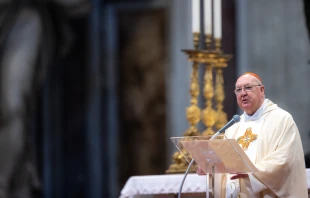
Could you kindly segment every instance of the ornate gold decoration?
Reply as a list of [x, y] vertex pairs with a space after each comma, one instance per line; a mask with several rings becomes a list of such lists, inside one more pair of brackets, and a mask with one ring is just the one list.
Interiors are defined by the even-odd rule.
[[197, 62], [193, 62], [193, 68], [191, 76], [191, 83], [190, 88], [191, 102], [190, 100], [191, 105], [186, 109], [186, 117], [190, 125], [190, 128], [185, 132], [184, 136], [190, 136], [199, 135], [198, 129], [197, 129], [196, 125], [200, 120], [201, 109], [197, 106], [198, 100], [198, 98], [197, 98], [200, 92], [199, 90], [198, 71], [198, 64]]
[[[198, 97], [200, 93], [199, 88], [198, 69], [199, 63], [210, 64], [215, 64], [216, 51], [204, 50], [181, 50], [188, 55], [188, 60], [193, 62], [193, 68], [191, 76], [190, 94], [191, 96], [191, 104], [186, 110], [186, 116], [188, 121], [190, 125], [189, 129], [184, 133], [184, 136], [199, 136], [200, 134], [196, 126], [199, 121], [200, 121], [201, 117], [201, 109], [197, 106], [198, 102]], [[166, 173], [178, 173], [185, 172], [187, 168], [188, 164], [184, 158], [185, 162], [179, 159], [180, 158], [184, 159], [183, 154], [178, 151], [173, 154], [172, 161], [175, 163], [170, 165], [168, 170], [166, 170]], [[193, 163], [193, 171], [195, 168], [197, 165]], [[188, 158], [190, 159], [190, 155]]]
[[[183, 152], [183, 154], [187, 155], [186, 157], [190, 159], [192, 159], [191, 158], [184, 149], [182, 149], [182, 153], [181, 152], [175, 152], [172, 156], [172, 158], [173, 164], [170, 165], [168, 170], [166, 170], [166, 174], [184, 173], [188, 167], [188, 163], [185, 158], [182, 154]], [[196, 168], [197, 170], [197, 165], [198, 164], [194, 163], [191, 168], [191, 171], [188, 172], [195, 172]]]
[[214, 39], [215, 43], [215, 49], [216, 51], [221, 52], [221, 39], [217, 38]]
[[215, 128], [218, 130], [222, 128], [227, 122], [227, 115], [223, 110], [223, 103], [225, 96], [223, 84], [224, 82], [222, 71], [222, 68], [218, 67], [216, 69], [216, 76], [215, 93], [215, 97], [217, 113], [217, 119], [215, 124]]
[[[199, 136], [199, 132], [196, 126], [199, 121], [200, 121], [201, 117], [201, 109], [197, 106], [198, 102], [198, 97], [200, 92], [199, 90], [198, 63], [197, 61], [193, 61], [193, 69], [191, 75], [190, 93], [191, 97], [190, 105], [186, 110], [186, 117], [190, 125], [189, 129], [184, 133], [184, 136]], [[185, 153], [185, 151], [181, 152], [178, 151], [173, 154], [172, 158], [173, 164], [170, 165], [168, 170], [166, 170], [166, 173], [182, 173], [186, 171], [188, 164], [184, 157], [181, 153]], [[195, 163], [193, 167], [197, 166]], [[187, 157], [191, 158], [190, 156]]]
[[216, 111], [213, 109], [212, 104], [212, 99], [214, 95], [212, 68], [213, 68], [211, 64], [207, 64], [204, 77], [204, 96], [206, 99], [206, 108], [203, 110], [202, 115], [202, 122], [206, 125], [207, 129], [204, 131], [202, 135], [211, 135], [215, 133], [213, 129], [213, 127], [217, 119], [216, 117], [217, 117]]
[[199, 46], [199, 41], [200, 33], [199, 32], [195, 32], [193, 33], [193, 37], [194, 49], [196, 49], [197, 50]]
[[250, 127], [246, 129], [246, 131], [243, 136], [240, 136], [237, 140], [238, 144], [242, 144], [241, 145], [244, 150], [248, 150], [247, 149], [250, 143], [257, 139], [257, 134], [253, 134], [252, 131], [251, 127]]
[[207, 106], [203, 112], [202, 113], [202, 120], [205, 125], [209, 127], [203, 134], [203, 135], [207, 135], [214, 134], [214, 130], [213, 132], [212, 127], [213, 126], [216, 120], [216, 112], [213, 110], [212, 105], [212, 99], [214, 95], [213, 84], [212, 70], [212, 66], [216, 62], [216, 58], [218, 54], [218, 52], [211, 50], [181, 50], [184, 52], [188, 55], [188, 59], [193, 62], [202, 63], [207, 65], [206, 70], [204, 77], [204, 96], [207, 100], [206, 104]]
[[[191, 76], [190, 93], [191, 97], [190, 106], [186, 110], [186, 117], [190, 125], [184, 134], [184, 136], [200, 136], [199, 132], [196, 126], [201, 119], [207, 128], [202, 134], [204, 136], [214, 134], [213, 126], [217, 123], [216, 127], [220, 126], [227, 122], [227, 115], [223, 111], [223, 101], [225, 97], [224, 93], [223, 82], [222, 69], [226, 67], [228, 60], [232, 57], [229, 55], [223, 55], [220, 49], [221, 48], [220, 41], [215, 39], [215, 46], [216, 50], [212, 50], [212, 35], [206, 35], [205, 43], [206, 45], [206, 50], [199, 50], [199, 42], [200, 32], [194, 32], [193, 34], [194, 50], [181, 50], [188, 55], [188, 60], [193, 62], [193, 68]], [[173, 154], [172, 158], [173, 164], [170, 165], [166, 173], [184, 173], [188, 167], [188, 163], [183, 155], [187, 151], [181, 152], [178, 151]], [[206, 99], [205, 108], [201, 113], [201, 107], [198, 107], [198, 97], [200, 93], [199, 89], [198, 68], [199, 64], [205, 64], [206, 66], [204, 77], [203, 95]], [[214, 110], [212, 106], [212, 100], [214, 96], [213, 77], [213, 68], [216, 68], [216, 82], [215, 99], [217, 103], [217, 111]], [[191, 172], [194, 172], [197, 168], [197, 164], [194, 163]], [[191, 157], [187, 155], [187, 159], [191, 159]]]
[[[227, 115], [223, 110], [223, 102], [225, 98], [224, 86], [223, 69], [227, 67], [228, 63], [228, 61], [233, 57], [230, 55], [225, 55], [221, 53], [220, 53], [217, 58], [217, 62], [214, 65], [216, 72], [216, 76], [215, 93], [215, 97], [217, 113], [217, 120], [215, 126], [216, 129], [218, 130], [224, 126], [227, 122]], [[217, 45], [220, 46], [220, 39], [217, 39]]]
[[206, 49], [209, 50], [211, 49], [212, 37], [212, 35], [210, 34], [206, 34], [206, 35], [205, 39], [206, 37], [205, 41], [206, 45]]

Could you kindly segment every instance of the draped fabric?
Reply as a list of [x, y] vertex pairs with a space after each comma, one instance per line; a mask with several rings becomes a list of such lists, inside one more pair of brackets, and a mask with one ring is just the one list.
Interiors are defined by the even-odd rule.
[[[241, 192], [248, 197], [300, 197], [298, 198], [308, 197], [307, 192], [307, 186], [304, 156], [300, 135], [297, 127], [291, 115], [269, 100], [267, 106], [260, 119], [253, 121], [245, 121], [243, 114], [241, 117], [241, 121], [230, 128], [226, 132], [226, 137], [238, 139], [240, 132], [244, 130], [243, 125], [247, 124], [253, 128], [259, 134], [255, 144], [256, 147], [254, 152], [246, 153], [259, 170], [260, 171], [250, 176], [254, 178], [258, 184], [249, 179], [240, 179]], [[260, 124], [255, 125], [257, 121]], [[223, 188], [225, 188], [225, 184], [223, 184]], [[256, 187], [260, 184], [260, 188]], [[259, 189], [259, 191], [255, 191], [255, 189]]]

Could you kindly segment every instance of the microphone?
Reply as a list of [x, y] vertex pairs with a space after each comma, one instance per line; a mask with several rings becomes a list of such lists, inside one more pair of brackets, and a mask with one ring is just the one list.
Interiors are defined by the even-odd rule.
[[[223, 132], [234, 124], [240, 121], [240, 116], [236, 114], [237, 115], [234, 115], [232, 119], [216, 133], [209, 139], [212, 140], [214, 139]], [[190, 169], [190, 168], [194, 162], [194, 158], [192, 158], [191, 162], [190, 162], [188, 167], [185, 173], [179, 189], [178, 198], [182, 198], [181, 197], [182, 188], [188, 173]]]
[[234, 124], [240, 121], [240, 116], [236, 114], [237, 115], [234, 115], [232, 119], [224, 126], [215, 134], [209, 139], [212, 140], [214, 139], [223, 132]]
[[232, 119], [223, 127], [218, 131], [221, 133], [223, 132], [234, 124], [240, 121], [240, 116], [236, 114], [237, 115], [234, 115]]

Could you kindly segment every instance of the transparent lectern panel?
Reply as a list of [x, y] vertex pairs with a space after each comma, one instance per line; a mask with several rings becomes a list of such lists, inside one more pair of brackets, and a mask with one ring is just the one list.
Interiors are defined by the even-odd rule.
[[[211, 139], [213, 135], [209, 135], [207, 136], [190, 136], [176, 137], [172, 137], [170, 138], [179, 151], [187, 161], [189, 164], [192, 158], [192, 157], [187, 150], [188, 149], [185, 149], [183, 144], [181, 143], [185, 141], [203, 140], [207, 140]], [[221, 135], [220, 135], [216, 138], [218, 139], [222, 139], [226, 137], [222, 135]]]
[[196, 136], [176, 137], [172, 137], [171, 139], [175, 145], [189, 163], [193, 157], [197, 164], [202, 168], [204, 172], [208, 173], [212, 173], [211, 166], [215, 167], [215, 173], [237, 173], [254, 172], [258, 171], [242, 149], [234, 139], [228, 139], [223, 135], [211, 140], [212, 135], [210, 136]]

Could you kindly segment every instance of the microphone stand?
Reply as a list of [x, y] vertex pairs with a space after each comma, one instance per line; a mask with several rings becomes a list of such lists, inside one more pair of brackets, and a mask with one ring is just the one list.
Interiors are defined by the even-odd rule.
[[192, 159], [191, 162], [190, 162], [188, 167], [185, 173], [181, 184], [179, 189], [178, 198], [181, 198], [181, 193], [183, 186], [184, 183], [190, 169], [190, 168], [194, 162], [196, 160]]

